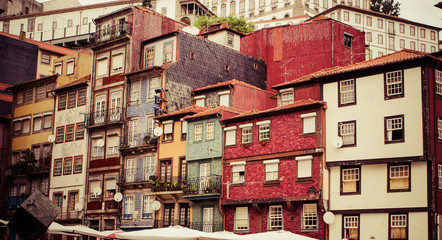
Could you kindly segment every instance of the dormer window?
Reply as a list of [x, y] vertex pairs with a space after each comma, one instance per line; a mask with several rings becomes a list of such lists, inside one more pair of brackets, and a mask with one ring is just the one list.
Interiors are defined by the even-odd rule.
[[203, 95], [201, 96], [196, 96], [194, 97], [195, 105], [202, 107], [205, 107], [205, 96]]
[[231, 47], [234, 47], [234, 34], [229, 32], [227, 34], [227, 45]]
[[230, 93], [230, 91], [223, 91], [218, 93], [219, 97], [219, 106], [225, 106], [229, 107]]
[[281, 105], [285, 105], [294, 102], [294, 89], [292, 88], [286, 88], [288, 89], [283, 89], [279, 91], [280, 93]]

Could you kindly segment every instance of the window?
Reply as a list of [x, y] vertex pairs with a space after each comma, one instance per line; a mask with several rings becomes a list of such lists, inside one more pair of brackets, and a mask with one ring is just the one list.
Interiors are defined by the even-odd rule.
[[100, 195], [102, 194], [97, 194], [99, 193], [95, 191], [100, 188], [101, 188], [101, 181], [99, 180], [93, 180], [91, 181], [90, 182], [89, 189], [90, 193], [90, 197], [91, 199], [95, 199], [100, 198]]
[[316, 131], [316, 113], [313, 112], [313, 113], [302, 114], [301, 117], [303, 121], [303, 134], [315, 133]]
[[294, 102], [294, 92], [293, 88], [288, 88], [290, 89], [286, 89], [280, 90], [281, 98], [281, 105], [285, 105]]
[[112, 53], [112, 57], [111, 61], [112, 67], [112, 73], [120, 72], [123, 70], [124, 64], [124, 56], [125, 56], [123, 52], [121, 51], [116, 52]]
[[160, 78], [158, 77], [154, 77], [149, 79], [149, 93], [148, 98], [151, 99], [152, 99], [157, 95], [155, 91], [156, 89], [160, 88]]
[[404, 24], [400, 24], [399, 27], [399, 32], [402, 34], [406, 33], [405, 32], [405, 25]]
[[425, 44], [421, 44], [421, 50], [419, 51], [423, 52], [426, 52], [426, 45]]
[[188, 176], [187, 171], [188, 173], [188, 167], [186, 159], [184, 157], [180, 157], [180, 180], [182, 181], [186, 181], [188, 177], [186, 176]]
[[9, 33], [9, 29], [10, 23], [9, 21], [4, 21], [3, 24], [3, 32], [8, 33]]
[[342, 106], [353, 104], [355, 104], [356, 100], [355, 95], [356, 95], [355, 88], [355, 79], [352, 79], [348, 80], [344, 80], [339, 82], [339, 105]]
[[63, 174], [66, 175], [68, 175], [72, 173], [72, 157], [67, 157], [69, 158], [64, 158]]
[[143, 207], [142, 218], [145, 219], [152, 219], [153, 217], [153, 213], [152, 204], [154, 200], [154, 197], [152, 196], [143, 196]]
[[404, 39], [400, 39], [400, 47], [401, 49], [405, 48], [405, 40]]
[[409, 191], [410, 189], [410, 165], [408, 164], [404, 164], [400, 165], [393, 165], [389, 166], [389, 186], [388, 190], [391, 191]]
[[95, 143], [94, 147], [93, 145], [93, 150], [92, 157], [98, 157], [103, 156], [103, 146], [99, 147], [101, 146], [95, 145], [98, 143]]
[[195, 141], [201, 141], [202, 139], [202, 126], [201, 124], [197, 124], [196, 126], [195, 124], [195, 138], [194, 136]]
[[125, 197], [124, 200], [124, 210], [123, 219], [132, 219], [133, 217], [133, 212], [134, 206], [133, 197]]
[[105, 180], [105, 198], [113, 198], [116, 192], [116, 178], [109, 178]]
[[350, 240], [358, 240], [359, 238], [359, 216], [343, 216], [343, 238]]
[[369, 43], [373, 42], [372, 41], [372, 33], [370, 32], [366, 32], [365, 37], [366, 35], [366, 41]]
[[[236, 15], [236, 2], [234, 1], [233, 0], [230, 4], [230, 14], [235, 15]], [[250, 0], [249, 5], [249, 9], [250, 9], [254, 9], [254, 0]], [[253, 3], [253, 8], [252, 7], [252, 1]]]
[[62, 167], [62, 159], [55, 159], [54, 162], [54, 166], [53, 175], [55, 176], [59, 176], [61, 175]]
[[226, 10], [227, 12], [226, 8], [227, 10], [226, 5], [226, 4], [222, 4], [221, 7], [221, 17], [225, 17], [226, 15]]
[[388, 99], [402, 97], [404, 96], [403, 85], [403, 70], [398, 70], [400, 71], [388, 72], [385, 75], [385, 99]]
[[25, 104], [26, 103], [32, 103], [33, 99], [33, 90], [32, 88], [30, 89], [25, 90], [24, 97]]
[[441, 190], [442, 188], [442, 164], [438, 164], [438, 189]]
[[421, 38], [425, 38], [426, 37], [426, 33], [425, 29], [420, 29], [420, 36]]
[[229, 107], [230, 93], [230, 91], [226, 91], [224, 92], [220, 92], [218, 93], [219, 97], [219, 106], [225, 106]]
[[74, 137], [74, 124], [70, 125], [67, 125], [66, 128], [66, 135], [65, 140], [66, 142], [71, 141], [73, 141]]
[[245, 0], [240, 0], [239, 3], [239, 11], [240, 13], [244, 13], [245, 11]]
[[382, 29], [383, 27], [383, 19], [378, 19], [377, 24], [378, 28]]
[[360, 193], [360, 167], [351, 167], [349, 168], [342, 168], [341, 171], [342, 175], [341, 176], [342, 181], [341, 184], [341, 194], [345, 194]]
[[211, 123], [207, 123], [206, 136], [206, 138], [207, 140], [214, 139], [214, 124], [213, 122]]
[[430, 51], [431, 53], [436, 52], [436, 46], [431, 46], [431, 50]]
[[161, 14], [166, 15], [167, 15], [167, 7], [162, 7], [161, 10]]
[[76, 126], [75, 140], [80, 140], [84, 138], [84, 123], [77, 123]]
[[76, 91], [72, 91], [68, 93], [68, 98], [67, 102], [68, 104], [68, 108], [74, 108], [76, 104]]
[[44, 129], [48, 129], [52, 128], [52, 115], [51, 113], [47, 114], [49, 113], [45, 113], [44, 115], [43, 113], [44, 123]]
[[404, 142], [404, 124], [403, 126], [404, 116], [402, 115], [397, 115], [399, 116], [395, 116], [385, 117], [385, 143]]
[[70, 75], [74, 74], [74, 66], [75, 60], [73, 59], [69, 59], [68, 61], [67, 59], [66, 66], [66, 75]]
[[56, 132], [56, 141], [55, 141], [56, 143], [60, 143], [64, 141], [64, 126], [60, 126], [62, 127], [57, 127]]
[[344, 21], [349, 21], [349, 12], [348, 11], [344, 11]]
[[415, 50], [416, 48], [415, 44], [417, 44], [413, 41], [411, 41], [410, 44], [410, 48], [411, 50]]
[[81, 89], [79, 90], [78, 91], [78, 95], [77, 106], [81, 106], [86, 104], [86, 89]]
[[22, 104], [23, 104], [23, 99], [24, 101], [23, 95], [23, 91], [19, 91], [18, 93], [17, 91], [16, 98], [16, 103], [17, 105]]
[[379, 34], [378, 35], [378, 44], [383, 44], [383, 35]]
[[278, 180], [279, 178], [279, 160], [265, 160], [267, 161], [263, 161], [263, 163], [265, 166], [265, 180], [267, 181]]
[[438, 140], [442, 140], [442, 118], [438, 117], [437, 118], [437, 122], [438, 136]]
[[233, 163], [229, 164], [232, 166], [232, 183], [241, 183], [245, 182], [245, 162], [239, 162], [235, 163]]
[[342, 122], [338, 123], [338, 137], [339, 135], [342, 139], [342, 145], [343, 147], [352, 146], [356, 146], [356, 121], [348, 121], [346, 122]]
[[18, 119], [19, 120], [14, 120], [14, 136], [17, 136], [21, 134], [22, 126], [22, 124], [20, 120]]
[[42, 119], [41, 115], [37, 116], [34, 116], [33, 123], [33, 131], [36, 132], [41, 130], [42, 128]]
[[358, 24], [362, 23], [361, 22], [361, 15], [359, 14], [355, 14], [355, 22]]
[[96, 74], [97, 77], [104, 76], [108, 74], [108, 63], [109, 61], [107, 57], [102, 57], [97, 59]]
[[308, 178], [312, 177], [312, 164], [313, 156], [311, 155], [307, 155], [309, 156], [300, 156], [295, 158], [295, 159], [297, 162], [297, 178]]
[[82, 171], [82, 167], [83, 157], [81, 156], [76, 156], [74, 159], [74, 174], [77, 173], [81, 173]]
[[432, 40], [436, 40], [436, 32], [435, 31], [431, 31], [430, 34], [430, 39]]
[[22, 134], [26, 134], [30, 132], [30, 119], [26, 119], [22, 121], [23, 126], [22, 129]]
[[55, 83], [50, 83], [46, 85], [46, 97], [50, 97], [54, 96], [52, 94], [52, 92], [55, 86]]
[[302, 229], [308, 230], [317, 229], [318, 229], [318, 221], [317, 208], [317, 204], [315, 203], [311, 203], [313, 204], [303, 204], [302, 223]]
[[66, 109], [66, 101], [67, 95], [65, 94], [60, 94], [58, 97], [58, 109], [59, 111], [62, 110]]
[[408, 239], [408, 218], [407, 214], [390, 214], [390, 238], [388, 239]]
[[345, 33], [344, 34], [344, 46], [346, 47], [350, 47], [351, 49], [352, 45], [352, 40], [353, 36], [349, 34]]
[[257, 122], [256, 124], [258, 127], [258, 141], [265, 141], [270, 140], [270, 120], [266, 120], [266, 121]]
[[234, 126], [230, 127], [224, 128], [225, 134], [225, 146], [231, 146], [236, 145], [236, 126]]
[[135, 81], [137, 82], [132, 82], [130, 86], [130, 100], [131, 104], [134, 103], [138, 103], [138, 102], [140, 99], [140, 91], [141, 87], [140, 85], [141, 81]]
[[87, 25], [88, 23], [88, 17], [83, 17], [82, 23], [84, 24], [82, 25]]
[[372, 26], [372, 17], [368, 16], [367, 15], [366, 22], [367, 26]]
[[411, 36], [415, 36], [415, 27], [414, 26], [410, 26], [410, 34]]
[[34, 155], [35, 159], [35, 160], [39, 161], [40, 159], [41, 151], [40, 146], [34, 146], [36, 147], [32, 147], [32, 151]]
[[62, 69], [63, 67], [62, 62], [57, 62], [59, 63], [55, 63], [54, 66], [55, 70], [54, 71], [55, 74], [62, 75]]
[[172, 141], [173, 139], [173, 120], [171, 120], [163, 122], [164, 133], [163, 137], [163, 141]]
[[173, 41], [172, 41], [164, 44], [163, 49], [163, 63], [167, 63], [172, 61], [173, 53]]
[[390, 50], [394, 51], [395, 49], [395, 40], [393, 36], [390, 36], [388, 37], [389, 41], [389, 50]]
[[204, 95], [202, 96], [198, 96], [194, 97], [195, 103], [195, 105], [202, 107], [205, 107], [205, 97]]
[[234, 34], [229, 32], [227, 34], [227, 45], [233, 47], [234, 47]]
[[251, 144], [252, 142], [252, 134], [253, 126], [251, 123], [249, 124], [240, 125], [241, 131], [241, 143], [244, 144]]
[[63, 198], [63, 194], [61, 193], [57, 193], [55, 194], [54, 192], [53, 200], [56, 206], [60, 208], [61, 210], [62, 208]]
[[235, 231], [245, 231], [249, 230], [249, 224], [248, 207], [236, 207], [235, 216]]
[[187, 134], [187, 121], [181, 120], [181, 138], [182, 140], [186, 140]]
[[147, 47], [145, 53], [145, 68], [147, 68], [153, 66], [154, 66], [155, 54], [155, 46], [149, 46], [151, 47]]
[[36, 100], [40, 100], [45, 98], [46, 96], [45, 86], [44, 85], [42, 86], [38, 86], [36, 89]]
[[283, 228], [283, 210], [282, 205], [277, 205], [275, 206], [269, 206], [269, 230], [282, 230]]

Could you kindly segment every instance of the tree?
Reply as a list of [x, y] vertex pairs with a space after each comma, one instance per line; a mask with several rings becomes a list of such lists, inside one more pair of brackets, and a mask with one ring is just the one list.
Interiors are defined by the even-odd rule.
[[399, 16], [400, 8], [400, 3], [398, 2], [395, 3], [394, 0], [370, 0], [370, 9], [373, 11], [380, 12], [391, 15], [395, 16]]
[[228, 26], [229, 25], [230, 29], [243, 33], [248, 33], [255, 30], [255, 26], [250, 21], [248, 24], [244, 18], [233, 17], [231, 15], [227, 17], [217, 17], [213, 16], [209, 18], [209, 17], [205, 16], [199, 17], [197, 21], [195, 22], [194, 26], [198, 28], [199, 29], [205, 28], [207, 29], [211, 24], [216, 23], [227, 22]]

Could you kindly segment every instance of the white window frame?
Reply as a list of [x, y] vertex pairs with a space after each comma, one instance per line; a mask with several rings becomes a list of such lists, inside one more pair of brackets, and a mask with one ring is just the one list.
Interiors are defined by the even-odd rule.
[[340, 102], [339, 104], [344, 105], [355, 103], [356, 101], [355, 83], [355, 79], [349, 79], [347, 80], [339, 81]]
[[346, 229], [358, 229], [358, 240], [359, 238], [359, 216], [343, 216], [343, 222], [344, 234], [343, 238], [347, 237], [346, 236]]
[[194, 128], [195, 128], [194, 140], [197, 141], [201, 141], [202, 139], [202, 124], [195, 124]]
[[148, 89], [149, 87], [148, 95], [148, 99], [153, 99], [158, 94], [154, 91], [159, 88], [160, 88], [161, 84], [160, 83], [160, 77], [152, 77], [150, 78], [149, 79], [149, 84]]
[[339, 135], [342, 139], [343, 142], [343, 146], [352, 146], [356, 144], [356, 122], [354, 121], [350, 121], [346, 122], [341, 122], [337, 125], [339, 125]]
[[312, 165], [313, 157], [312, 155], [308, 155], [306, 156], [300, 156], [295, 158], [295, 159], [297, 162], [297, 178], [308, 178], [312, 177]]
[[309, 230], [314, 230], [318, 229], [318, 223], [317, 204], [315, 203], [311, 203], [307, 204], [303, 204], [302, 223], [302, 229]]
[[281, 105], [284, 105], [289, 104], [294, 102], [294, 90], [293, 88], [289, 88], [287, 89], [283, 89], [279, 91], [281, 96]]
[[385, 83], [386, 85], [386, 97], [398, 97], [403, 96], [404, 91], [403, 86], [403, 79], [404, 81], [402, 69], [397, 71], [389, 72], [387, 72], [385, 77], [386, 81]]
[[205, 95], [200, 95], [202, 96], [196, 96], [194, 97], [195, 105], [202, 107], [205, 107], [205, 97], [206, 99]]
[[253, 123], [249, 123], [247, 124], [243, 124], [238, 127], [241, 129], [241, 144], [251, 144], [253, 141]]
[[237, 127], [235, 126], [230, 126], [232, 127], [228, 127], [224, 128], [225, 136], [225, 146], [232, 146], [236, 145], [236, 133]]
[[154, 66], [155, 62], [155, 45], [151, 46], [147, 46], [145, 52], [145, 68], [151, 67]]
[[141, 81], [135, 81], [137, 82], [132, 82], [130, 86], [130, 100], [131, 104], [137, 103], [141, 100], [140, 99]]
[[66, 62], [66, 75], [69, 75], [74, 74], [75, 64], [75, 60], [73, 59], [68, 59]]
[[273, 160], [267, 160], [263, 161], [263, 163], [265, 166], [265, 181], [274, 181], [279, 179], [279, 160], [277, 159]]
[[128, 197], [124, 197], [124, 206], [123, 219], [131, 219], [133, 218], [134, 208], [134, 197], [132, 196], [126, 196]]
[[225, 92], [220, 92], [218, 93], [219, 97], [219, 106], [224, 106], [229, 107], [230, 101], [230, 91], [223, 91]]
[[214, 122], [209, 122], [211, 123], [207, 123], [206, 128], [206, 139], [209, 140], [214, 139], [215, 132], [214, 131]]
[[271, 135], [270, 124], [270, 120], [264, 120], [266, 121], [261, 121], [256, 123], [256, 124], [258, 127], [258, 141], [263, 141], [270, 140]]
[[437, 122], [438, 136], [438, 140], [442, 140], [442, 117], [437, 117]]
[[303, 121], [303, 134], [307, 134], [316, 133], [316, 112], [314, 112], [310, 113], [302, 114], [301, 117]]
[[[404, 117], [402, 116], [398, 116], [396, 117], [388, 117], [386, 120], [386, 138], [387, 136], [386, 142], [389, 143], [397, 141], [404, 141], [405, 136], [404, 135]], [[393, 137], [393, 131], [398, 131], [396, 130], [401, 130], [402, 132], [402, 139], [398, 139], [394, 140]]]
[[[269, 206], [269, 212], [268, 216], [269, 216], [268, 222], [269, 220], [268, 228], [270, 231], [275, 230], [282, 230], [284, 226], [284, 217], [283, 206], [281, 205], [272, 205], [274, 206]], [[280, 223], [280, 224], [277, 223], [281, 222]]]
[[342, 172], [342, 193], [346, 194], [349, 193], [355, 193], [359, 192], [360, 190], [358, 191], [357, 187], [355, 188], [357, 189], [353, 192], [344, 192], [344, 186], [343, 186], [345, 182], [355, 182], [356, 186], [360, 185], [360, 177], [361, 173], [360, 172], [360, 168], [346, 168], [341, 170]]
[[389, 177], [390, 185], [389, 189], [390, 191], [401, 190], [406, 190], [410, 189], [410, 188], [409, 184], [407, 188], [392, 188], [391, 184], [391, 180], [400, 179], [408, 181], [406, 182], [408, 183], [410, 179], [410, 170], [411, 170], [409, 165], [405, 164], [406, 165], [395, 165], [389, 166]]
[[154, 196], [150, 195], [144, 195], [143, 198], [143, 203], [142, 218], [144, 219], [148, 218], [152, 218], [153, 211], [152, 206], [152, 204], [154, 200]]
[[101, 187], [101, 181], [99, 180], [91, 180], [89, 183], [90, 188], [89, 193], [90, 191], [90, 199], [96, 199], [100, 198], [101, 194], [96, 194], [94, 193], [94, 189], [97, 187]]
[[235, 214], [235, 231], [248, 231], [249, 229], [249, 219], [248, 208], [247, 206], [245, 207], [236, 207]]
[[438, 189], [442, 189], [442, 164], [438, 164]]
[[232, 168], [232, 183], [235, 184], [240, 183], [244, 183], [245, 181], [245, 163], [243, 160], [242, 162], [238, 162], [230, 163], [230, 164]]
[[440, 95], [441, 97], [442, 95], [442, 71], [436, 70], [435, 71], [435, 84], [436, 94]]
[[174, 42], [172, 41], [167, 41], [169, 42], [165, 42], [163, 46], [163, 63], [173, 62], [173, 48]]
[[63, 67], [63, 66], [62, 62], [58, 62], [54, 64], [54, 74], [62, 75]]
[[123, 72], [124, 70], [125, 57], [124, 52], [123, 50], [118, 50], [120, 51], [113, 52], [111, 56], [111, 62], [112, 66], [111, 71], [113, 73]]

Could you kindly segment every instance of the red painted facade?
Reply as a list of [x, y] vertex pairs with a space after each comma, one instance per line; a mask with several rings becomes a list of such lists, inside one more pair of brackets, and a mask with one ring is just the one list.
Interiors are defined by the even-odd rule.
[[[225, 212], [225, 230], [240, 233], [253, 233], [269, 231], [269, 206], [283, 206], [283, 230], [319, 239], [323, 239], [325, 235], [325, 224], [322, 220], [323, 209], [321, 188], [322, 184], [322, 151], [318, 150], [323, 146], [322, 137], [322, 125], [324, 110], [324, 104], [315, 101], [296, 107], [289, 107], [283, 106], [256, 113], [245, 114], [222, 121], [226, 127], [236, 126], [236, 145], [224, 147], [223, 192], [221, 202]], [[308, 229], [303, 226], [303, 204], [317, 204], [317, 225], [315, 229]], [[238, 231], [235, 227], [235, 215], [236, 207], [248, 206], [249, 231]], [[279, 159], [278, 168], [279, 180], [265, 181], [265, 165], [263, 161]], [[311, 177], [298, 178], [298, 161], [296, 157], [311, 156]], [[303, 134], [303, 122], [301, 114], [316, 113], [316, 132], [312, 134]], [[233, 184], [232, 164], [245, 161], [245, 182]], [[258, 142], [258, 122], [270, 120], [270, 141]], [[241, 144], [241, 125], [253, 123], [253, 139], [251, 144], [245, 145]], [[316, 193], [307, 193], [313, 187]]]
[[[251, 89], [250, 87], [238, 84], [235, 83], [232, 96], [233, 98], [232, 103], [232, 107], [236, 109], [240, 109], [245, 110], [254, 109], [263, 110], [275, 107], [276, 105], [276, 101], [270, 98], [272, 94], [261, 90]], [[253, 99], [253, 101], [250, 100]]]
[[[349, 26], [330, 19], [310, 22], [298, 25], [274, 27], [260, 30], [241, 38], [241, 52], [265, 60], [267, 67], [267, 89], [272, 92], [271, 86], [289, 81], [329, 67], [350, 65], [365, 60], [365, 33]], [[344, 35], [352, 36], [352, 42], [351, 47], [344, 46]]]

